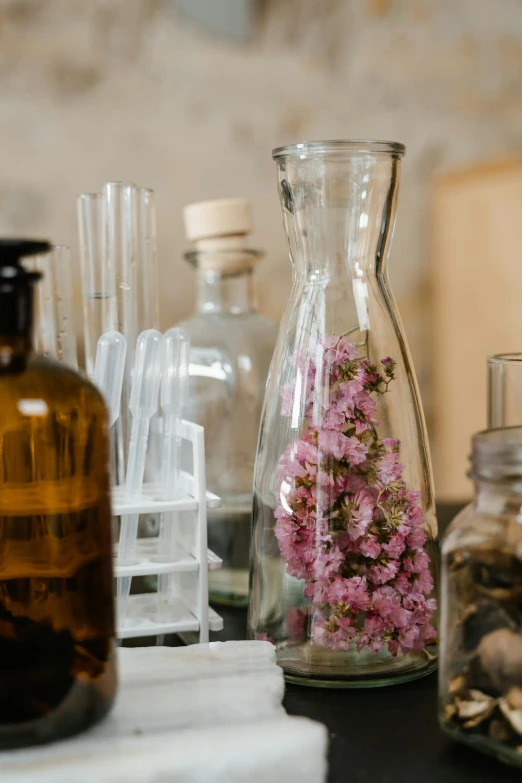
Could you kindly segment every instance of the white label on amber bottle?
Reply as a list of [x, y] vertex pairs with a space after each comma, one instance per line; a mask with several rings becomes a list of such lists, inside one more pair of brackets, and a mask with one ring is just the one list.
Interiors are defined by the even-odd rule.
[[22, 415], [31, 416], [45, 416], [48, 412], [48, 406], [44, 399], [22, 399], [18, 401], [18, 409]]

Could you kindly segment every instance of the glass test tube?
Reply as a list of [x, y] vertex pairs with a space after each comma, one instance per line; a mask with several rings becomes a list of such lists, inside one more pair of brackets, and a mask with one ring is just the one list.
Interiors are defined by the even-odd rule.
[[138, 250], [136, 258], [137, 300], [137, 330], [138, 334], [148, 329], [159, 329], [158, 275], [156, 249], [156, 223], [154, 190], [141, 187], [137, 192], [137, 222]]
[[125, 337], [127, 344], [127, 355], [125, 381], [126, 401], [130, 392], [131, 373], [137, 336], [137, 323], [135, 302], [136, 294], [137, 221], [137, 205], [136, 188], [132, 183], [110, 182], [104, 185], [103, 191], [104, 207], [106, 218], [106, 255], [109, 266], [114, 269], [115, 279], [117, 323], [115, 327]]
[[106, 252], [104, 201], [100, 194], [81, 194], [78, 198], [78, 217], [81, 267], [82, 271], [82, 289], [84, 324], [85, 368], [89, 377], [93, 379], [96, 353], [99, 338], [106, 332], [116, 328], [116, 300], [114, 267]]
[[488, 428], [499, 428], [522, 425], [522, 353], [506, 353], [488, 357]]
[[120, 417], [118, 421], [119, 441], [118, 453], [123, 457], [119, 461], [118, 484], [124, 480], [122, 467], [128, 450], [129, 416], [128, 406], [129, 402], [137, 334], [136, 311], [135, 303], [136, 291], [137, 206], [136, 188], [132, 183], [116, 182], [104, 183], [103, 191], [104, 211], [106, 223], [106, 256], [108, 265], [115, 271], [116, 312], [117, 318], [115, 328], [126, 338], [127, 352], [123, 385]]
[[[154, 190], [140, 187], [137, 191], [137, 218], [136, 295], [137, 335], [148, 329], [159, 329], [158, 275], [156, 249], [156, 223]], [[151, 420], [145, 479], [156, 483], [159, 479], [161, 468], [163, 439], [162, 418], [158, 411]], [[155, 530], [159, 520], [153, 513], [142, 520], [147, 531]]]
[[50, 256], [50, 264], [53, 288], [53, 298], [55, 317], [56, 357], [74, 369], [78, 368], [76, 329], [73, 314], [71, 269], [70, 248], [64, 245], [53, 246]]

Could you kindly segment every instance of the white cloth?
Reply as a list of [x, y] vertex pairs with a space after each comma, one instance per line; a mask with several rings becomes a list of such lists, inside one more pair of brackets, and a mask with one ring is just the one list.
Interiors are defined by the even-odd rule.
[[327, 736], [325, 727], [308, 719], [287, 717], [281, 705], [284, 688], [282, 671], [275, 662], [275, 649], [267, 642], [224, 642], [177, 648], [158, 647], [119, 649], [120, 691], [112, 713], [100, 724], [79, 736], [54, 744], [25, 750], [0, 753], [0, 781], [7, 783], [255, 783], [322, 783], [326, 777]]

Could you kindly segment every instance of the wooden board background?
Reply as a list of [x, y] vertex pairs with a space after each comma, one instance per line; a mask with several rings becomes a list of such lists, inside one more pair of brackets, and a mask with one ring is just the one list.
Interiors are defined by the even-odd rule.
[[485, 358], [494, 353], [522, 351], [522, 159], [491, 163], [447, 174], [436, 181], [433, 196], [432, 232], [433, 335], [434, 425], [433, 449], [437, 500], [448, 501], [466, 500], [471, 494], [471, 485], [466, 476], [471, 435], [486, 426], [487, 375]]

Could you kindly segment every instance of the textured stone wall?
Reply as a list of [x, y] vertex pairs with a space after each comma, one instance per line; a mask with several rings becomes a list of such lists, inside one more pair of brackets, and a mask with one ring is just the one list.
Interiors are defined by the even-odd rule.
[[450, 167], [519, 150], [522, 137], [522, 0], [265, 0], [254, 40], [242, 46], [211, 39], [178, 14], [170, 0], [0, 0], [0, 233], [41, 234], [76, 248], [75, 196], [80, 191], [96, 191], [105, 180], [126, 179], [157, 189], [163, 327], [188, 314], [193, 290], [192, 272], [180, 258], [185, 245], [180, 212], [186, 201], [240, 194], [253, 198], [256, 214], [256, 244], [269, 252], [258, 273], [262, 310], [278, 319], [290, 286], [290, 269], [280, 222], [270, 148], [281, 143], [317, 138], [391, 138], [407, 144], [391, 274], [428, 406], [430, 361], [429, 284], [429, 183], [435, 173]]

